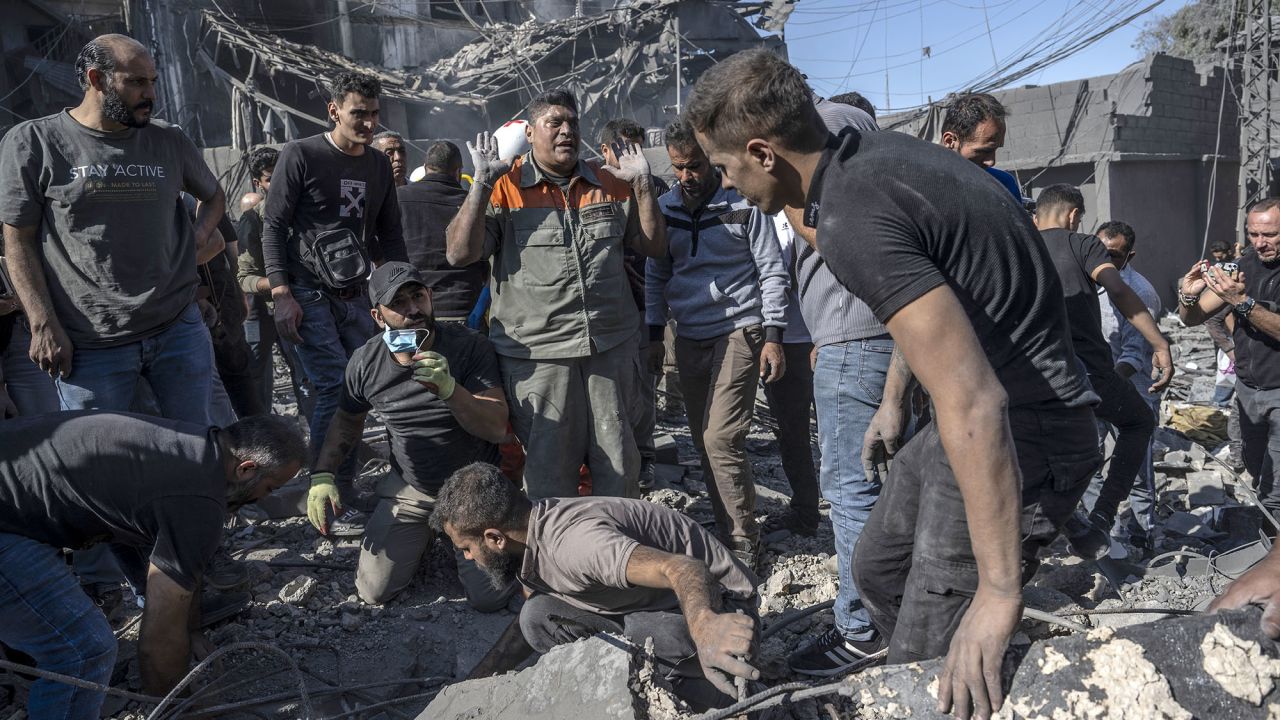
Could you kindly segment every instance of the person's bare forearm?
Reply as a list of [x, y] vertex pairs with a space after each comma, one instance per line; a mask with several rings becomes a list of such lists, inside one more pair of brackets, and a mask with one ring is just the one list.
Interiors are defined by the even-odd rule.
[[1203, 292], [1199, 298], [1198, 302], [1190, 306], [1179, 303], [1179, 316], [1183, 324], [1188, 327], [1192, 327], [1204, 324], [1207, 320], [1221, 310], [1225, 303], [1216, 295], [1210, 292]]
[[1020, 520], [1021, 508], [1021, 479], [1008, 420], [1006, 395], [1001, 387], [997, 386], [973, 393], [971, 403], [941, 401], [935, 394], [934, 405], [941, 440], [963, 498], [972, 547], [979, 573], [979, 585], [1003, 595], [1020, 595], [1022, 585]]
[[1156, 322], [1143, 302], [1126, 284], [1121, 284], [1122, 290], [1114, 294], [1108, 288], [1108, 294], [1112, 301], [1125, 317], [1150, 345], [1155, 350], [1161, 350], [1168, 351], [1168, 342], [1160, 331]]
[[640, 229], [640, 236], [635, 246], [636, 250], [647, 257], [660, 258], [668, 253], [668, 243], [666, 235], [666, 223], [658, 204], [651, 177], [646, 175], [632, 183]]
[[492, 188], [477, 180], [472, 185], [460, 209], [448, 226], [446, 232], [446, 258], [450, 265], [460, 267], [480, 260], [483, 253], [486, 213], [487, 206]]
[[901, 408], [905, 408], [915, 383], [914, 375], [901, 350], [895, 346], [887, 373], [882, 399], [882, 404], [890, 404]]
[[1254, 308], [1249, 314], [1245, 321], [1267, 335], [1276, 340], [1280, 340], [1280, 315], [1265, 308], [1258, 304]]
[[358, 443], [362, 436], [365, 414], [353, 414], [339, 408], [335, 413], [313, 466], [314, 472], [336, 472]]
[[471, 435], [495, 444], [500, 444], [506, 437], [509, 412], [505, 400], [473, 394], [459, 384], [446, 402], [458, 423]]
[[8, 270], [28, 321], [35, 330], [44, 327], [61, 327], [55, 313], [44, 274], [38, 239], [37, 226], [17, 227], [5, 224], [3, 228], [4, 248]]
[[214, 239], [215, 231], [225, 212], [225, 195], [220, 186], [209, 199], [197, 203], [195, 226], [195, 239], [197, 251], [197, 264], [204, 264], [221, 252], [225, 249], [226, 238], [221, 238], [220, 242]]

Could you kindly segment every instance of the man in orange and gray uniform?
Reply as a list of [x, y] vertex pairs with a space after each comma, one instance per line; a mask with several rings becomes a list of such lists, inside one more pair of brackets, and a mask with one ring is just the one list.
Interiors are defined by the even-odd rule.
[[657, 205], [647, 162], [636, 145], [615, 147], [619, 168], [593, 166], [579, 160], [580, 138], [576, 101], [570, 93], [558, 89], [536, 98], [529, 107], [527, 134], [533, 150], [509, 164], [499, 159], [496, 140], [484, 132], [473, 145], [469, 144], [475, 180], [461, 209], [447, 230], [447, 260], [456, 267], [493, 256], [490, 332], [511, 410], [513, 429], [528, 453], [524, 482], [532, 498], [576, 495], [580, 466], [585, 456], [596, 495], [638, 496], [639, 459], [627, 406], [637, 374], [636, 337], [639, 326], [636, 304], [627, 289], [622, 250], [628, 245], [648, 257], [666, 254], [665, 226]]

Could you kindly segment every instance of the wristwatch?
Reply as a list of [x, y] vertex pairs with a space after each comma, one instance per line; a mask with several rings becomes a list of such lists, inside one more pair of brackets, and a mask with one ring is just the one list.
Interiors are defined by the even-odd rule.
[[1254, 308], [1256, 304], [1256, 300], [1250, 297], [1246, 297], [1244, 301], [1238, 304], [1234, 305], [1233, 310], [1239, 317], [1247, 319]]

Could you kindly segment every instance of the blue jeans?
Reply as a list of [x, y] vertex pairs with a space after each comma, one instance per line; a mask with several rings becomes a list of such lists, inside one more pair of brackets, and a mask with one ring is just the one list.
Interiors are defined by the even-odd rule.
[[836, 625], [848, 641], [866, 641], [876, 634], [851, 576], [853, 551], [880, 493], [880, 485], [865, 476], [861, 456], [865, 432], [882, 399], [886, 376], [894, 346], [892, 340], [886, 336], [827, 345], [819, 349], [813, 377], [814, 394], [821, 453], [820, 484], [822, 494], [830, 504], [838, 566], [839, 587], [834, 609]]
[[174, 323], [158, 335], [139, 341], [109, 348], [75, 349], [72, 360], [72, 372], [69, 378], [56, 380], [62, 410], [94, 409], [128, 411], [134, 398], [139, 380], [144, 377], [150, 385], [162, 417], [200, 424], [208, 424], [211, 375], [213, 370], [213, 354], [210, 336], [196, 305], [192, 303]]
[[[0, 533], [0, 642], [34, 658], [37, 668], [108, 685], [115, 664], [117, 642], [105, 617], [84, 593], [57, 550], [51, 546], [19, 535]], [[106, 694], [43, 679], [32, 684], [27, 711], [31, 720], [97, 719]]]
[[53, 379], [29, 359], [30, 333], [26, 317], [22, 316], [15, 322], [11, 340], [0, 359], [3, 369], [3, 381], [8, 394], [16, 406], [19, 414], [25, 416], [56, 412], [60, 409], [59, 398]]
[[[310, 440], [312, 460], [316, 459], [339, 402], [348, 361], [352, 353], [378, 332], [370, 313], [368, 301], [364, 296], [344, 301], [320, 291], [302, 287], [293, 287], [292, 294], [301, 307], [303, 315], [299, 330], [303, 343], [296, 346], [302, 366], [316, 393], [316, 401], [310, 423]], [[355, 453], [354, 449], [335, 474], [342, 480], [349, 480], [355, 475]]]

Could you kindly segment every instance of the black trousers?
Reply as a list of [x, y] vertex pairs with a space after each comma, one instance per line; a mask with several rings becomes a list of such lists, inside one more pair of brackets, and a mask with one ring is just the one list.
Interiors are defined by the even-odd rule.
[[779, 452], [786, 477], [792, 490], [791, 507], [802, 517], [816, 521], [819, 516], [819, 484], [813, 460], [810, 430], [814, 399], [813, 374], [810, 364], [811, 343], [787, 343], [783, 345], [786, 367], [784, 377], [773, 383], [766, 383], [763, 387], [772, 414], [778, 426], [774, 432], [779, 444]]
[[[943, 448], [935, 420], [917, 433], [899, 452], [884, 487], [856, 546], [853, 564], [854, 579], [863, 602], [879, 632], [890, 640], [888, 663], [901, 663], [940, 657], [947, 652], [952, 637], [978, 586], [978, 575], [960, 491]], [[1095, 470], [1101, 465], [1094, 415], [1089, 408], [1044, 410], [1012, 409], [1008, 415], [1022, 480], [1021, 534], [1024, 584], [1038, 568], [1037, 553], [1057, 536], [1063, 522], [1074, 510]]]
[[1107, 473], [1099, 489], [1098, 495], [1090, 514], [1103, 516], [1102, 529], [1109, 532], [1121, 502], [1130, 494], [1150, 444], [1156, 425], [1156, 419], [1149, 405], [1130, 381], [1115, 372], [1101, 374], [1089, 374], [1089, 381], [1102, 402], [1093, 409], [1097, 418], [1116, 428], [1116, 439]]

